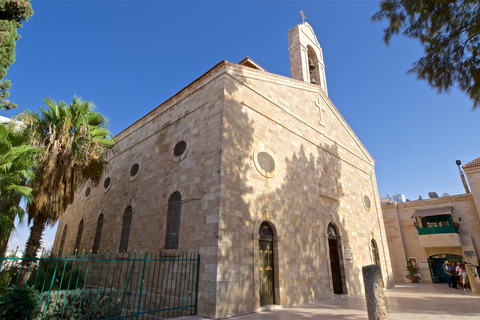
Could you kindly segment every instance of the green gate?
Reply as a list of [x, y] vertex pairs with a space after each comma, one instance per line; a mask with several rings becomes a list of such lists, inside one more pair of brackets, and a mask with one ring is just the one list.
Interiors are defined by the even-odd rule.
[[[43, 253], [40, 258], [4, 258], [0, 260], [0, 288], [18, 285], [32, 285], [40, 294], [33, 319], [39, 320], [68, 319], [102, 320], [113, 319], [161, 319], [195, 315], [197, 311], [198, 288], [200, 257], [199, 253], [176, 253], [172, 254], [150, 253], [118, 253], [88, 254], [82, 253], [69, 257], [68, 252], [65, 258], [58, 258]], [[22, 284], [18, 281], [21, 277], [22, 263], [24, 272], [27, 276], [27, 281]]]
[[457, 263], [458, 262], [462, 262], [462, 256], [458, 255], [445, 254], [435, 255], [428, 258], [429, 269], [433, 283], [447, 283], [447, 276], [444, 271], [443, 266], [443, 262], [446, 261]]

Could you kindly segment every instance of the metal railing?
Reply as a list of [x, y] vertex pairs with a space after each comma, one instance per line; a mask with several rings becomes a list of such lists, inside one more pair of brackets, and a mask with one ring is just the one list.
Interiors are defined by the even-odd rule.
[[444, 226], [440, 227], [432, 227], [418, 228], [418, 234], [421, 235], [434, 234], [453, 233], [458, 233], [458, 229], [454, 226]]
[[[43, 252], [40, 257], [25, 258], [9, 257], [0, 259], [0, 288], [21, 285], [33, 286], [40, 294], [33, 319], [106, 319], [164, 319], [197, 314], [197, 305], [200, 255], [196, 253], [179, 253], [167, 254], [142, 252], [138, 253], [108, 253], [96, 254], [75, 252], [70, 258], [68, 251], [64, 258], [55, 257], [50, 253]], [[20, 284], [22, 265], [27, 276], [26, 283]]]

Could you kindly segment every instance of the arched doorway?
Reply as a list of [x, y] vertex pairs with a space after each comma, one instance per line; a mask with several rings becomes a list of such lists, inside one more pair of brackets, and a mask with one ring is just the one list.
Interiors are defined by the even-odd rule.
[[371, 253], [371, 259], [372, 263], [378, 265], [380, 268], [381, 266], [378, 247], [377, 248], [376, 242], [373, 238], [371, 241], [370, 251]]
[[382, 287], [385, 287], [383, 280], [383, 275], [382, 275], [380, 258], [379, 251], [378, 247], [375, 240], [373, 239], [372, 238], [370, 245], [370, 250], [371, 260], [372, 264], [374, 264], [380, 267], [380, 273], [382, 276]]
[[333, 224], [329, 224], [328, 229], [328, 238], [331, 268], [334, 294], [343, 294], [343, 286], [341, 269], [340, 260], [339, 247], [340, 249], [340, 238], [337, 230]]
[[259, 231], [259, 278], [260, 282], [259, 286], [260, 306], [275, 304], [274, 291], [275, 286], [274, 281], [274, 267], [273, 246], [274, 230], [268, 222], [264, 221], [260, 226]]

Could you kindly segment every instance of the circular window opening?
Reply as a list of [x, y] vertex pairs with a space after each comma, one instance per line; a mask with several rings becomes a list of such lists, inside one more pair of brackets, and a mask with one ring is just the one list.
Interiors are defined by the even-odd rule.
[[[111, 179], [112, 178], [108, 177], [104, 180], [104, 189], [109, 189], [107, 188], [109, 187], [111, 183]], [[137, 170], [138, 172], [138, 169]]]
[[89, 196], [91, 192], [91, 187], [88, 187], [85, 191], [85, 197], [89, 197]]
[[139, 171], [139, 165], [140, 164], [136, 163], [131, 167], [130, 174], [130, 176], [133, 177], [137, 175]]
[[366, 195], [365, 194], [363, 198], [364, 206], [369, 212], [371, 209], [371, 202], [370, 198]]
[[178, 157], [180, 156], [185, 152], [187, 145], [185, 141], [180, 141], [175, 145], [174, 150], [173, 152], [176, 157]]
[[263, 170], [268, 173], [270, 173], [274, 171], [275, 169], [275, 162], [273, 158], [269, 153], [265, 152], [259, 152], [257, 156], [257, 159], [258, 163]]

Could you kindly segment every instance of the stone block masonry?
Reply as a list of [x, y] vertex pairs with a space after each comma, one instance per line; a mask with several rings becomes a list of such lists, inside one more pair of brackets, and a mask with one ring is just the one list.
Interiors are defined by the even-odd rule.
[[[374, 263], [379, 264], [384, 284], [391, 286], [393, 277], [377, 190], [373, 159], [326, 95], [326, 87], [269, 73], [247, 58], [238, 64], [222, 61], [185, 88], [119, 134], [117, 151], [108, 159], [112, 167], [104, 176], [112, 181], [110, 187], [96, 186], [88, 197], [84, 196], [86, 186], [78, 192], [74, 202], [60, 221], [54, 249], [60, 249], [63, 227], [68, 227], [64, 248], [72, 248], [76, 242], [78, 225], [84, 219], [85, 228], [80, 240], [80, 249], [90, 250], [98, 231], [98, 219], [101, 213], [104, 218], [99, 249], [117, 251], [121, 242], [127, 241], [127, 251], [151, 251], [172, 252], [166, 244], [166, 239], [178, 239], [174, 251], [198, 251], [201, 256], [199, 284], [199, 314], [212, 318], [221, 318], [256, 311], [265, 305], [272, 304], [287, 306], [327, 299], [335, 293], [358, 294], [364, 293], [361, 272], [362, 266]], [[181, 203], [171, 203], [172, 195], [181, 194]], [[126, 207], [131, 207], [131, 218], [125, 218]], [[299, 63], [303, 69], [307, 60], [302, 59]], [[138, 167], [137, 174], [132, 168], [136, 163]], [[323, 58], [316, 61], [323, 66]], [[318, 43], [317, 54], [322, 52]]]

